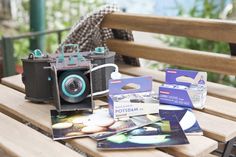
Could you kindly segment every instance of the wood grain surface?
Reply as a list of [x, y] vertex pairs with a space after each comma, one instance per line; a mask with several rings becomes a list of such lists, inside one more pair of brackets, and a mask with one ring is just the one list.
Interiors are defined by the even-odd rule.
[[236, 36], [231, 34], [236, 34], [236, 21], [224, 20], [208, 19], [198, 18], [176, 17], [170, 17], [147, 15], [132, 14], [124, 13], [113, 13], [105, 16], [102, 22], [102, 27], [120, 29], [139, 31], [156, 33], [173, 35], [191, 37], [211, 40], [218, 41], [223, 41], [227, 42], [236, 43]]

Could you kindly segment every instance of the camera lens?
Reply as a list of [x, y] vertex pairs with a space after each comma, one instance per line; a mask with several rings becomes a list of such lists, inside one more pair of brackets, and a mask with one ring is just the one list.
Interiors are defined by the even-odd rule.
[[59, 78], [59, 90], [61, 98], [62, 98], [66, 101], [72, 103], [76, 103], [82, 101], [88, 94], [89, 93], [88, 88], [89, 85], [87, 77], [85, 76], [79, 71], [72, 72], [70, 71], [71, 72], [66, 72], [62, 74]]
[[84, 81], [80, 78], [79, 78], [76, 76], [69, 75], [71, 76], [67, 76], [70, 78], [66, 78], [64, 82], [62, 83], [64, 83], [65, 91], [72, 95], [72, 96], [77, 94], [81, 92], [82, 91], [83, 91]]

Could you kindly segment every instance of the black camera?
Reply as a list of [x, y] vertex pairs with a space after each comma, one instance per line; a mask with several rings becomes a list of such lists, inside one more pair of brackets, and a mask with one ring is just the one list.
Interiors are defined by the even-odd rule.
[[[26, 59], [22, 59], [23, 65], [23, 69], [22, 80], [25, 86], [26, 99], [30, 100], [34, 102], [44, 102], [53, 101], [54, 106], [56, 107], [58, 111], [85, 110], [92, 111], [94, 107], [93, 96], [102, 94], [107, 92], [108, 86], [108, 81], [110, 78], [111, 74], [114, 70], [116, 66], [110, 66], [111, 63], [114, 63], [114, 59], [115, 53], [107, 50], [102, 47], [95, 48], [95, 51], [83, 52], [79, 52], [78, 45], [68, 44], [63, 46], [60, 54], [56, 54], [50, 55], [42, 53], [40, 50], [36, 50], [32, 53]], [[64, 53], [64, 47], [76, 47], [76, 52]]]

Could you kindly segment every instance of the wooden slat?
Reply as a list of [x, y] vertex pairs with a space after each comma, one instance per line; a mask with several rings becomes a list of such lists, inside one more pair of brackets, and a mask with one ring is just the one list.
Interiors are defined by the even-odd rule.
[[[190, 146], [192, 145], [187, 145], [187, 148], [185, 145], [184, 147], [182, 146], [176, 147], [172, 149], [171, 150], [171, 154], [173, 154], [178, 153], [181, 157], [185, 157], [187, 152], [188, 152], [188, 156], [196, 156], [198, 157], [207, 155], [205, 153], [205, 152], [209, 152], [211, 150], [216, 146], [212, 145], [212, 148], [208, 147], [205, 147], [205, 144], [210, 145], [209, 141], [206, 137], [201, 139], [204, 144], [203, 145], [199, 145], [199, 137], [205, 137], [203, 136], [188, 136], [188, 140], [192, 142], [192, 144], [197, 146], [197, 148], [195, 147]], [[181, 148], [184, 150], [181, 152], [176, 151], [179, 149]], [[167, 148], [163, 148], [162, 150], [167, 150]], [[198, 150], [203, 150], [201, 151]], [[190, 154], [189, 152], [190, 150]], [[183, 154], [180, 154], [181, 153]]]
[[55, 142], [48, 137], [40, 133], [9, 117], [1, 113], [0, 114], [0, 122], [1, 120], [0, 127], [1, 132], [0, 141], [0, 145], [1, 149], [3, 149], [6, 154], [10, 154], [10, 156], [32, 157], [35, 156], [45, 157], [58, 156], [83, 157], [81, 155], [67, 147], [57, 142]]
[[218, 116], [235, 121], [236, 121], [236, 107], [235, 109], [236, 103], [234, 102], [228, 101], [223, 99], [215, 98], [216, 97], [207, 96], [206, 103], [206, 107], [204, 108], [204, 112]]
[[[204, 132], [204, 136], [210, 137], [217, 140], [222, 142], [226, 142], [235, 137], [236, 137], [236, 122], [219, 117], [205, 113], [198, 111], [194, 111], [194, 113], [200, 125]], [[235, 129], [232, 129], [233, 128]]]
[[218, 156], [211, 154], [209, 154], [204, 157], [218, 157]]
[[[98, 151], [96, 147], [96, 142], [88, 138], [82, 138], [78, 139], [70, 140], [70, 144], [79, 148], [83, 151], [86, 152], [90, 152], [90, 155], [98, 157], [138, 157], [140, 156], [145, 157], [150, 156], [171, 157], [173, 156], [168, 154], [155, 149], [148, 149], [144, 150], [140, 149], [130, 150], [126, 150], [118, 151], [120, 150], [102, 151]], [[177, 155], [178, 157], [178, 153], [177, 151]], [[214, 144], [213, 147], [215, 147]], [[211, 148], [214, 149], [216, 148]]]
[[[208, 90], [209, 95], [223, 99], [231, 101], [236, 102], [236, 94], [232, 94], [232, 93], [236, 93], [236, 88], [234, 87], [232, 87], [216, 83], [211, 82], [207, 82]], [[223, 91], [225, 92], [222, 92]]]
[[3, 157], [13, 157], [9, 155], [9, 153], [8, 155], [6, 151], [1, 148], [0, 149], [0, 156]]
[[[174, 155], [175, 156], [180, 156], [182, 157], [189, 156], [193, 157], [198, 156], [203, 156], [207, 154], [204, 152], [210, 152], [216, 148], [214, 144], [207, 138], [202, 136], [188, 136], [188, 140], [192, 142], [191, 143], [190, 145], [179, 146], [170, 148], [162, 148], [160, 149]], [[125, 154], [130, 156], [128, 157], [132, 156], [130, 152], [136, 152], [135, 155], [137, 155], [132, 157], [144, 156], [146, 155], [144, 152], [144, 151], [136, 149], [136, 150], [129, 151], [131, 150], [125, 150], [124, 153], [122, 149], [122, 153], [121, 155], [120, 153], [120, 157], [124, 156], [122, 154]], [[205, 144], [200, 146], [199, 143], [200, 141]], [[197, 149], [193, 149], [193, 145], [197, 146]], [[154, 154], [149, 155], [151, 156], [156, 156], [155, 152]], [[82, 142], [88, 142], [86, 139]], [[178, 150], [181, 149], [181, 151]], [[96, 149], [95, 147], [94, 149]], [[92, 146], [92, 143], [91, 144]]]
[[174, 35], [181, 36], [200, 38], [205, 39], [217, 41], [222, 41], [236, 43], [236, 37], [231, 34], [236, 34], [236, 23], [235, 21], [208, 19], [193, 18], [175, 17], [167, 17], [147, 15], [130, 14], [124, 13], [112, 13], [114, 14], [109, 14], [105, 16], [102, 23], [102, 27], [112, 28], [119, 29], [124, 29], [138, 31], [157, 33]]
[[[236, 108], [235, 110], [236, 103], [235, 103], [236, 98], [236, 94], [232, 94], [232, 93], [236, 93], [236, 88], [226, 86], [208, 82], [208, 94], [213, 96], [207, 96], [205, 109], [203, 111], [208, 113], [226, 118], [231, 120], [236, 121]], [[120, 63], [119, 67], [121, 72], [129, 75], [138, 76], [146, 76], [144, 75], [152, 76], [156, 81], [160, 82], [164, 82], [165, 78], [164, 72], [156, 71], [148, 69], [141, 67], [136, 67], [125, 65], [121, 65]], [[227, 100], [222, 99], [213, 97], [214, 96], [220, 97], [224, 98], [227, 97]], [[227, 101], [229, 100], [233, 100], [235, 102], [230, 101]]]
[[109, 48], [109, 49], [123, 55], [125, 55], [138, 58], [143, 58], [157, 61], [167, 63], [173, 65], [178, 65], [178, 66], [194, 68], [206, 71], [209, 71], [218, 73], [235, 75], [236, 73], [236, 57], [232, 57], [228, 55], [222, 54], [211, 53], [193, 50], [189, 50], [180, 48], [174, 48], [165, 46], [155, 45], [150, 43], [149, 45], [136, 42], [126, 41], [111, 39], [106, 42]]
[[[0, 97], [0, 108], [9, 112], [13, 113], [17, 116], [22, 117], [24, 114], [24, 118], [31, 123], [36, 126], [40, 126], [40, 128], [48, 132], [51, 130], [49, 111], [50, 108], [49, 105], [38, 105], [45, 109], [38, 108], [40, 107], [35, 107], [35, 104], [31, 104], [31, 108], [29, 102], [22, 102], [24, 99], [24, 94], [19, 92], [15, 90], [2, 85], [0, 85], [0, 95], [4, 95], [4, 97]], [[122, 153], [119, 151], [96, 151], [96, 142], [89, 138], [83, 138], [80, 139], [67, 140], [68, 143], [79, 148], [80, 150], [85, 152], [91, 155], [102, 156], [118, 156], [116, 157], [125, 156], [139, 156], [140, 153], [144, 156], [152, 156], [153, 154], [163, 156], [169, 156], [169, 155], [157, 150], [153, 149], [134, 151], [129, 151]], [[176, 148], [168, 148], [166, 151], [169, 153], [173, 153], [174, 156], [196, 156], [201, 153], [205, 154], [209, 153], [217, 148], [217, 142], [208, 138], [202, 136], [198, 136], [198, 140], [193, 140], [190, 137], [190, 144]], [[204, 148], [198, 146], [200, 145], [205, 145]], [[191, 148], [195, 148], [194, 152]]]
[[5, 86], [10, 86], [10, 87], [19, 91], [23, 92], [25, 91], [25, 87], [23, 83], [21, 78], [22, 78], [21, 74], [19, 74], [17, 75], [11, 76], [2, 78], [1, 81], [1, 83], [7, 85]]

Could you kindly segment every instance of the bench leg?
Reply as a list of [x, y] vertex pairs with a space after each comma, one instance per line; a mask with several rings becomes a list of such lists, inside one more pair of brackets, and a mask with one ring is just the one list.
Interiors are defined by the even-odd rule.
[[225, 144], [225, 147], [223, 151], [222, 157], [230, 157], [231, 152], [235, 141], [236, 141], [236, 137], [232, 139]]

